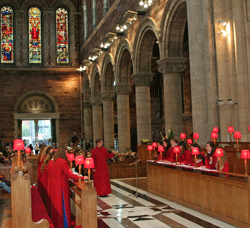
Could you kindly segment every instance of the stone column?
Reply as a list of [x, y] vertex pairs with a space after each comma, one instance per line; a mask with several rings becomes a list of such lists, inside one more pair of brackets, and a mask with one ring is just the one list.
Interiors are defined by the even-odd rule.
[[167, 134], [167, 131], [171, 128], [178, 139], [180, 134], [183, 130], [183, 115], [182, 104], [181, 81], [181, 77], [180, 72], [184, 70], [185, 62], [185, 58], [168, 57], [158, 61], [159, 67], [159, 71], [163, 74], [164, 92], [164, 100], [165, 122], [165, 134]]
[[136, 107], [137, 127], [137, 139], [138, 145], [141, 145], [141, 140], [143, 139], [147, 139], [151, 141], [152, 137], [151, 128], [151, 114], [150, 93], [150, 84], [152, 80], [153, 74], [151, 73], [139, 73], [131, 76], [136, 87]]
[[103, 99], [103, 118], [104, 136], [104, 145], [107, 149], [111, 147], [114, 147], [114, 102], [115, 92], [113, 91], [105, 91], [107, 92], [102, 92], [101, 95]]
[[93, 138], [93, 130], [92, 113], [92, 106], [90, 102], [83, 102], [83, 110], [84, 126], [84, 137], [86, 141], [92, 140]]
[[121, 153], [125, 153], [127, 148], [131, 148], [130, 129], [130, 118], [129, 99], [129, 93], [131, 89], [131, 88], [130, 84], [118, 84], [117, 86], [116, 84], [117, 102], [117, 108], [118, 136], [118, 140], [119, 152]]
[[89, 99], [91, 99], [93, 115], [93, 134], [94, 146], [96, 146], [95, 141], [98, 138], [102, 138], [103, 140], [103, 127], [102, 110], [102, 98], [100, 97], [93, 97]]

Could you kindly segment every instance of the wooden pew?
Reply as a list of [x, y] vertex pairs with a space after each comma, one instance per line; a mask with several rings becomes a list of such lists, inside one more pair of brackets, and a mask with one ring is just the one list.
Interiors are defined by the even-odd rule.
[[31, 179], [29, 174], [23, 174], [28, 171], [26, 170], [28, 169], [20, 171], [16, 166], [12, 175], [11, 180], [11, 193], [12, 215], [12, 227], [15, 228], [48, 228], [49, 224], [48, 220], [43, 219], [38, 222], [33, 222], [32, 219], [31, 197]]
[[97, 196], [96, 191], [92, 184], [94, 183], [90, 182], [82, 182], [80, 185], [78, 182], [74, 182], [70, 181], [70, 186], [71, 190], [75, 193], [74, 197], [71, 197], [71, 211], [76, 217], [76, 226], [82, 225], [82, 227], [87, 228], [97, 228]]

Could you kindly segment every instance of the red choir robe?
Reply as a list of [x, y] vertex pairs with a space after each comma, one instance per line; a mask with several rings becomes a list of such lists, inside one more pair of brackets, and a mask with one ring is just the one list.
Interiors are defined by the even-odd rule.
[[[200, 155], [203, 155], [204, 159], [206, 159], [206, 157], [205, 153], [202, 152], [201, 151], [199, 156], [198, 154], [197, 157], [197, 165], [196, 163], [197, 167], [205, 166], [203, 165], [205, 165], [202, 158], [198, 158], [200, 157]], [[193, 160], [190, 165], [193, 166], [195, 166], [195, 158], [193, 158]]]
[[189, 150], [185, 150], [182, 154], [178, 159], [178, 162], [185, 165], [189, 165], [191, 162], [192, 154]]
[[42, 191], [41, 178], [42, 174], [41, 169], [41, 167], [44, 161], [44, 157], [43, 159], [42, 157], [38, 164], [38, 177], [37, 184], [37, 188], [41, 197], [42, 197]]
[[168, 151], [166, 153], [165, 160], [171, 161], [173, 152], [173, 148], [171, 147], [169, 147]]
[[108, 169], [107, 160], [115, 156], [113, 153], [108, 153], [107, 149], [104, 147], [95, 147], [92, 151], [92, 155], [91, 155], [94, 161], [96, 171], [94, 172], [93, 173], [94, 187], [96, 188], [97, 194], [101, 196], [110, 194], [112, 192], [110, 182]]
[[48, 200], [47, 204], [48, 208], [48, 212], [55, 227], [56, 228], [71, 228], [71, 219], [70, 202], [70, 198], [69, 179], [76, 181], [79, 179], [79, 176], [73, 174], [66, 160], [58, 157], [56, 161], [53, 160], [49, 161], [47, 169], [48, 171], [48, 184], [47, 188], [48, 194]]
[[205, 160], [205, 165], [207, 169], [216, 169], [217, 157], [215, 156], [215, 152], [210, 158], [208, 158], [209, 154]]

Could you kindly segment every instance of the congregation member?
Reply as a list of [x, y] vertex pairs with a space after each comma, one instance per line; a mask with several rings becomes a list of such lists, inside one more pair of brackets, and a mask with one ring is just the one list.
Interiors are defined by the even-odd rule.
[[[74, 181], [78, 181], [79, 177], [78, 175], [73, 174], [70, 168], [66, 153], [66, 148], [59, 146], [56, 152], [51, 153], [48, 159], [44, 162], [44, 166], [47, 166], [48, 174], [48, 184], [47, 188], [48, 196], [48, 212], [55, 228], [71, 228], [71, 217], [70, 202], [70, 198], [69, 179], [72, 179]], [[84, 181], [84, 176], [80, 178]]]
[[91, 157], [93, 158], [95, 166], [95, 169], [93, 169], [93, 173], [94, 187], [96, 188], [97, 194], [98, 196], [102, 197], [106, 197], [112, 192], [110, 182], [108, 169], [107, 160], [115, 156], [115, 152], [111, 153], [108, 153], [107, 149], [103, 146], [103, 140], [101, 139], [97, 139], [96, 142], [96, 146], [92, 151]]
[[209, 141], [208, 143], [207, 141], [206, 147], [207, 155], [205, 160], [205, 164], [206, 168], [211, 169], [216, 169], [215, 164], [216, 166], [217, 161], [217, 157], [215, 155], [215, 148], [216, 150], [214, 142]]
[[180, 152], [178, 160], [180, 164], [189, 165], [191, 164], [192, 154], [187, 148], [186, 142], [182, 141], [177, 145], [179, 145], [181, 152]]
[[11, 187], [10, 189], [11, 183], [7, 180], [6, 180], [4, 175], [0, 175], [0, 188], [3, 188], [6, 192], [11, 193]]

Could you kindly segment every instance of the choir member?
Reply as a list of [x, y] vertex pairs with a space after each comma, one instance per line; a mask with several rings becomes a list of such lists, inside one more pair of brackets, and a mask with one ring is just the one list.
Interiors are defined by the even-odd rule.
[[[69, 179], [76, 181], [78, 181], [79, 177], [78, 175], [74, 175], [70, 169], [66, 154], [66, 148], [62, 147], [58, 147], [57, 151], [50, 154], [49, 159], [44, 162], [47, 167], [48, 174], [48, 184], [47, 188], [48, 194], [48, 212], [55, 227], [56, 228], [70, 228], [71, 226], [70, 198]], [[81, 176], [82, 180], [85, 179]]]
[[[196, 166], [199, 167], [204, 166], [205, 164], [205, 160], [206, 156], [204, 152], [202, 152], [200, 146], [196, 143], [192, 143], [191, 146], [191, 151], [192, 149], [192, 148], [197, 147], [199, 150], [200, 154], [198, 156], [197, 154]], [[195, 166], [195, 162], [193, 158], [193, 161], [191, 163], [192, 166]]]
[[98, 196], [105, 197], [112, 192], [110, 182], [108, 169], [107, 160], [115, 156], [115, 152], [111, 153], [108, 153], [107, 149], [103, 146], [103, 140], [101, 139], [97, 139], [96, 142], [96, 147], [92, 150], [92, 154], [91, 155], [94, 161], [95, 167], [93, 171], [94, 188], [95, 186], [97, 193]]
[[217, 157], [215, 155], [215, 144], [213, 142], [209, 141], [208, 143], [207, 141], [206, 148], [207, 152], [207, 156], [205, 160], [205, 164], [206, 168], [211, 169], [216, 169], [215, 164], [216, 166], [217, 161]]
[[173, 148], [176, 146], [178, 146], [178, 139], [176, 138], [172, 138], [170, 141], [171, 146], [168, 150], [166, 156], [166, 160], [173, 162], [171, 163], [176, 162], [176, 156], [173, 152]]
[[181, 141], [178, 145], [179, 145], [181, 151], [179, 156], [178, 160], [180, 164], [189, 165], [190, 165], [192, 156], [192, 154], [187, 148], [185, 141]]

